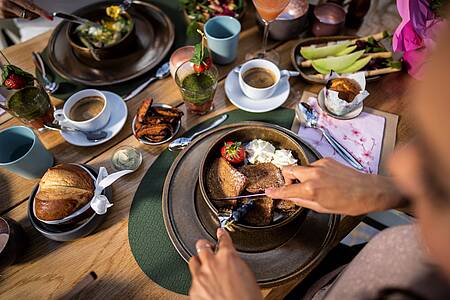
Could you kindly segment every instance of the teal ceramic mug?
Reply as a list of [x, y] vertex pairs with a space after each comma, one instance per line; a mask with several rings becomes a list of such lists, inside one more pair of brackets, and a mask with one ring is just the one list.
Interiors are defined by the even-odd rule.
[[204, 26], [204, 31], [206, 35], [213, 62], [219, 64], [228, 64], [234, 61], [236, 58], [238, 50], [239, 34], [241, 30], [241, 24], [237, 19], [227, 16], [216, 16], [207, 21]]
[[53, 165], [54, 161], [52, 154], [46, 149], [31, 128], [23, 126], [14, 126], [0, 131], [0, 167], [4, 168], [21, 176], [28, 179], [34, 179], [39, 178]]

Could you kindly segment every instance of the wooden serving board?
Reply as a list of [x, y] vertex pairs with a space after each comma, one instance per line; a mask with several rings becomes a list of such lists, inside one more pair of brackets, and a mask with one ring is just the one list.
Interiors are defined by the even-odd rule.
[[[304, 59], [300, 53], [300, 48], [305, 46], [309, 46], [315, 44], [323, 44], [324, 46], [329, 42], [336, 41], [349, 40], [353, 39], [358, 38], [358, 36], [350, 35], [344, 35], [342, 36], [316, 37], [313, 37], [300, 40], [292, 49], [291, 54], [291, 60], [294, 67], [307, 82], [314, 84], [314, 83], [325, 84], [326, 82], [325, 80], [316, 78], [310, 75], [318, 73], [311, 67], [301, 67], [300, 64]], [[383, 76], [372, 76], [365, 79], [369, 82], [374, 81], [379, 79]]]

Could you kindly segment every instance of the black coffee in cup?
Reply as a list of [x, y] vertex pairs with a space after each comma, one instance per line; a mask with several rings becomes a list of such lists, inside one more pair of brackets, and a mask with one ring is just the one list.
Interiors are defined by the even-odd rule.
[[252, 87], [257, 88], [266, 88], [271, 86], [275, 84], [276, 80], [276, 76], [275, 75], [271, 70], [264, 68], [259, 67], [255, 67], [248, 70], [244, 73], [242, 79], [243, 77], [244, 82]]
[[89, 96], [83, 98], [79, 100], [70, 108], [69, 113], [69, 118], [74, 121], [80, 122], [89, 120], [95, 117], [103, 110], [105, 103], [104, 99], [99, 96]]

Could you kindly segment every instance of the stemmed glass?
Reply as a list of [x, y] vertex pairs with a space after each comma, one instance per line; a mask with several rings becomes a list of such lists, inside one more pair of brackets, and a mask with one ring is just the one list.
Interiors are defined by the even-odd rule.
[[267, 42], [269, 31], [269, 27], [270, 23], [274, 21], [280, 14], [286, 8], [290, 1], [288, 0], [253, 0], [253, 3], [262, 20], [264, 24], [263, 44], [262, 48], [255, 53], [249, 55], [246, 59], [259, 58], [266, 59], [278, 64], [280, 60], [279, 54], [275, 50], [267, 51]]

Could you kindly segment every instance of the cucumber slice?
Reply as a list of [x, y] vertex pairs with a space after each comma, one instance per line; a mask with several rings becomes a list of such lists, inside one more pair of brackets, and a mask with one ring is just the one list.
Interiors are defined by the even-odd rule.
[[356, 45], [352, 46], [351, 46], [347, 48], [342, 51], [337, 53], [336, 56], [340, 56], [349, 54], [353, 52], [357, 47]]
[[337, 71], [345, 69], [350, 66], [358, 59], [363, 55], [364, 51], [365, 50], [362, 50], [346, 55], [335, 57], [330, 57], [314, 60], [312, 62], [313, 67], [317, 70], [318, 69], [330, 71], [333, 70]]
[[367, 56], [356, 61], [350, 66], [342, 70], [338, 71], [338, 73], [343, 74], [354, 73], [358, 71], [367, 65], [367, 63], [371, 60], [371, 56]]
[[319, 47], [311, 46], [305, 47], [301, 47], [300, 52], [303, 57], [310, 60], [313, 59], [323, 58], [329, 56], [333, 56], [337, 53], [344, 50], [346, 48], [353, 43], [350, 41], [346, 41], [341, 43], [327, 46]]

